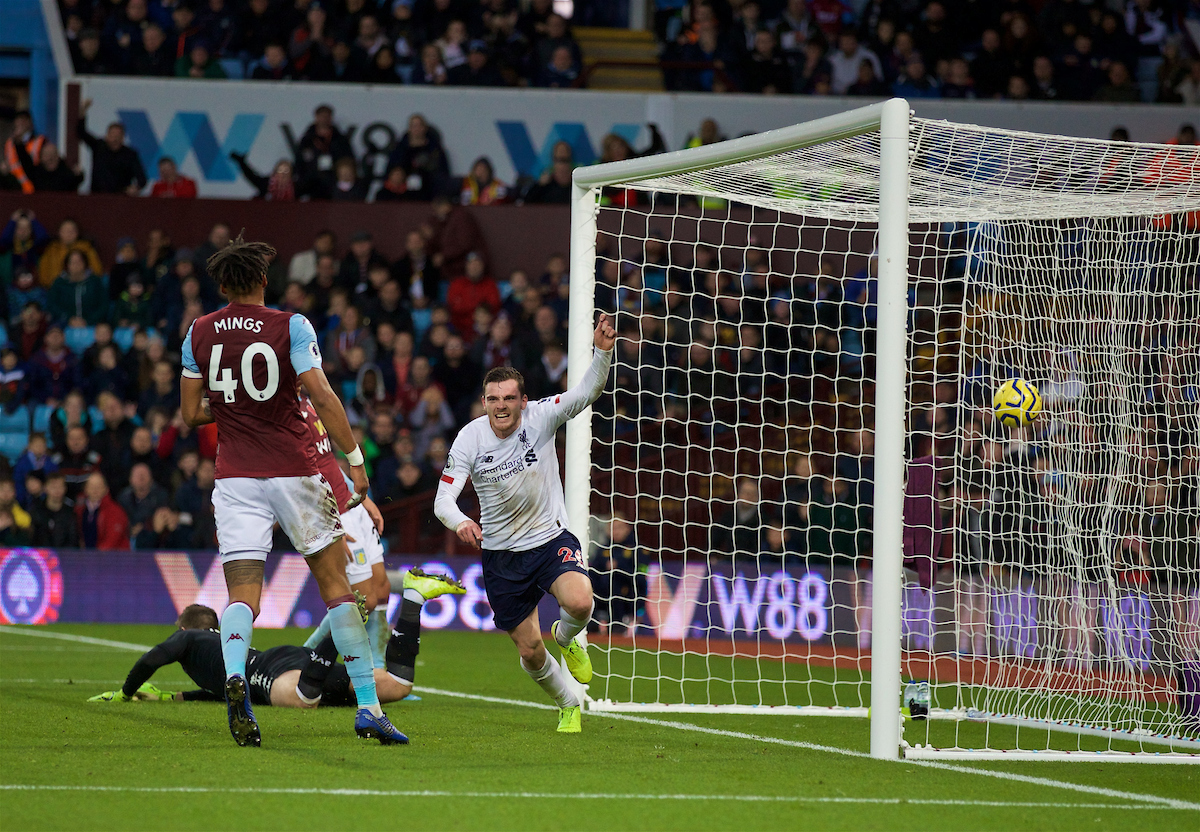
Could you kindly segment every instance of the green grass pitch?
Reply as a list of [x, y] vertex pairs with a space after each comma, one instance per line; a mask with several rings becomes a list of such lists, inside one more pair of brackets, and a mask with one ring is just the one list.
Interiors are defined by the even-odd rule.
[[[138, 654], [134, 650], [26, 635], [9, 626], [0, 631], [0, 827], [6, 832], [40, 829], [285, 830], [459, 829], [508, 830], [738, 829], [902, 829], [941, 830], [1200, 829], [1200, 766], [990, 762], [922, 765], [865, 759], [869, 730], [866, 720], [768, 716], [620, 717], [585, 714], [583, 735], [557, 735], [555, 713], [518, 666], [515, 650], [501, 634], [429, 632], [424, 635], [418, 677], [420, 700], [392, 704], [388, 713], [414, 744], [387, 748], [355, 739], [350, 709], [294, 710], [259, 708], [263, 748], [238, 749], [227, 732], [223, 705], [212, 703], [86, 703], [87, 696], [118, 687]], [[63, 625], [36, 630], [152, 645], [170, 633], [166, 626]], [[300, 642], [302, 631], [256, 631], [255, 647]], [[177, 690], [187, 683], [176, 665], [154, 677], [159, 686]]]

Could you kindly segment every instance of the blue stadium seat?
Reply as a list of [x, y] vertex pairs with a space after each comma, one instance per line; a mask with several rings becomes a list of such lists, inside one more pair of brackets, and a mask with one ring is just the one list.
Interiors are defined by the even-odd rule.
[[8, 334], [6, 326], [2, 323], [0, 323], [0, 350], [8, 346]]
[[103, 415], [99, 408], [95, 405], [91, 405], [88, 410], [92, 423], [92, 432], [97, 433], [104, 428], [104, 422]]
[[94, 343], [95, 339], [94, 327], [67, 327], [64, 331], [65, 343], [69, 350], [76, 355], [80, 355]]
[[16, 461], [25, 450], [28, 444], [28, 433], [4, 432], [0, 432], [0, 454], [6, 457], [11, 463], [15, 463]]
[[45, 434], [48, 440], [49, 438], [50, 422], [54, 409], [47, 405], [37, 405], [33, 411], [32, 428], [33, 432], [39, 432]]
[[30, 413], [27, 407], [21, 406], [8, 413], [0, 408], [0, 433], [28, 433], [30, 424]]
[[357, 392], [356, 385], [356, 380], [352, 379], [346, 379], [341, 384], [341, 397], [344, 402], [352, 401], [355, 397]]
[[121, 327], [115, 329], [113, 335], [113, 341], [122, 353], [128, 352], [132, 345], [136, 329], [132, 327]]

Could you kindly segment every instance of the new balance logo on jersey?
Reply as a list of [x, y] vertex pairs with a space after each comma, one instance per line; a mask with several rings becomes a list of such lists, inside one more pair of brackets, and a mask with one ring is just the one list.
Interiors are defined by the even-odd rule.
[[487, 455], [480, 460], [480, 464], [488, 464], [492, 463], [494, 458], [493, 455]]

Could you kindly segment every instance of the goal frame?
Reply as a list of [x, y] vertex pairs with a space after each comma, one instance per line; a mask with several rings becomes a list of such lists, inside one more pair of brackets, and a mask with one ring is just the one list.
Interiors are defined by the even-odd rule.
[[[591, 360], [593, 327], [598, 196], [604, 185], [692, 171], [711, 166], [757, 158], [875, 131], [881, 131], [881, 162], [879, 239], [878, 358], [874, 537], [875, 545], [872, 615], [877, 627], [872, 649], [871, 720], [871, 756], [882, 759], [897, 759], [901, 748], [900, 686], [901, 644], [903, 458], [905, 399], [905, 359], [908, 237], [909, 129], [910, 108], [906, 100], [897, 98], [806, 123], [702, 147], [576, 169], [573, 175], [571, 223], [568, 375], [580, 378]], [[590, 409], [567, 424], [564, 494], [570, 527], [586, 551], [589, 545], [591, 432]], [[794, 708], [779, 708], [779, 712], [797, 713]]]
[[[599, 201], [601, 188], [760, 158], [878, 131], [880, 138], [880, 174], [878, 190], [878, 306], [876, 351], [874, 539], [870, 708], [857, 707], [674, 705], [607, 702], [585, 699], [590, 710], [647, 713], [738, 713], [869, 717], [871, 757], [878, 759], [1003, 759], [1180, 763], [1200, 763], [1200, 754], [932, 748], [905, 744], [900, 706], [902, 642], [904, 447], [905, 443], [908, 261], [909, 257], [910, 105], [904, 98], [893, 99], [797, 125], [719, 143], [652, 156], [579, 168], [572, 174], [568, 370], [571, 379], [583, 376], [590, 361], [594, 323]], [[586, 551], [590, 545], [591, 408], [567, 423], [564, 493], [569, 525]], [[959, 719], [961, 714], [934, 710], [931, 719]], [[1068, 726], [1045, 726], [1078, 733]]]

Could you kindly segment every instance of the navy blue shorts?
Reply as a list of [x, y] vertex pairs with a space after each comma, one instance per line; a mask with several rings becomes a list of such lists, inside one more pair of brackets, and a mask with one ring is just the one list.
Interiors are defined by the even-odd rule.
[[558, 536], [536, 548], [526, 551], [482, 550], [482, 570], [486, 594], [493, 611], [495, 624], [498, 629], [511, 631], [536, 609], [541, 599], [560, 575], [570, 572], [576, 572], [587, 576], [579, 541], [571, 532], [564, 530]]

